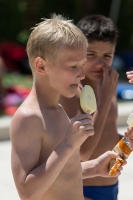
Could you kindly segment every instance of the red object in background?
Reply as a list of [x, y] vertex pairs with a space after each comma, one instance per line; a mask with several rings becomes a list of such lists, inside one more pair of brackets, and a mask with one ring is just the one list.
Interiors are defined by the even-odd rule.
[[23, 45], [19, 43], [15, 42], [4, 42], [0, 43], [0, 55], [2, 58], [6, 69], [10, 72], [18, 72], [24, 74], [30, 74], [31, 76], [31, 69], [29, 65], [28, 58], [26, 50], [26, 46]]
[[22, 85], [18, 85], [11, 87], [7, 88], [7, 92], [10, 93], [18, 93], [16, 94], [20, 95], [24, 97], [27, 97], [29, 94], [31, 89], [28, 88]]
[[6, 115], [10, 115], [10, 116], [14, 115], [14, 114], [16, 111], [18, 107], [16, 106], [10, 106], [6, 108], [4, 108], [4, 114]]
[[1, 105], [2, 113], [6, 115], [14, 115], [14, 114], [16, 111], [18, 107], [25, 99], [29, 94], [30, 93], [30, 89], [25, 87], [26, 86], [18, 85], [16, 86], [12, 86], [14, 87], [7, 88], [7, 93], [6, 95], [1, 102]]
[[23, 59], [27, 58], [26, 47], [18, 43], [12, 42], [4, 42], [0, 43], [0, 54], [4, 61], [6, 67], [11, 71], [21, 71], [20, 66], [19, 68], [18, 63], [22, 61]]
[[26, 87], [22, 85], [17, 85], [19, 86], [14, 86], [14, 88], [17, 94], [21, 95], [25, 97], [26, 95], [26, 98], [29, 94], [31, 89], [27, 88]]

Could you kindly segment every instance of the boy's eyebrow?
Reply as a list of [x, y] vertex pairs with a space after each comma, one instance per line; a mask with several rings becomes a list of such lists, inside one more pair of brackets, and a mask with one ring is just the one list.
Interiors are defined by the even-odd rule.
[[[87, 49], [87, 52], [96, 53], [98, 52], [91, 50]], [[115, 54], [112, 52], [105, 52], [107, 53], [103, 53], [106, 54]]]
[[84, 62], [88, 59], [84, 58], [86, 59], [78, 60], [72, 60], [67, 62], [68, 65], [71, 65], [76, 64], [80, 62]]

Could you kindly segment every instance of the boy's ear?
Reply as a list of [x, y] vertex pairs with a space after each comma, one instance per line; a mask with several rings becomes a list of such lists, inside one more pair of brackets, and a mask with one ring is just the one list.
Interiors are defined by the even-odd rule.
[[46, 70], [45, 71], [46, 61], [40, 57], [37, 57], [34, 61], [34, 67], [37, 72], [41, 74], [44, 74]]

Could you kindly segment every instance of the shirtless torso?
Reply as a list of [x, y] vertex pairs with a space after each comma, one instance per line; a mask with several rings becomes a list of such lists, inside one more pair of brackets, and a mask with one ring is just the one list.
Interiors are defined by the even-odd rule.
[[[13, 142], [12, 151], [12, 170], [13, 168], [15, 182], [17, 183], [19, 179], [21, 180], [31, 178], [30, 176], [33, 176], [33, 183], [36, 187], [35, 190], [40, 192], [45, 191], [41, 194], [41, 198], [34, 197], [35, 199], [40, 200], [57, 200], [61, 199], [66, 200], [72, 200], [74, 199], [79, 200], [83, 200], [82, 184], [82, 172], [79, 151], [79, 149], [75, 150], [73, 153], [65, 151], [62, 146], [61, 152], [55, 149], [65, 136], [68, 128], [70, 124], [70, 120], [68, 118], [61, 105], [56, 108], [47, 109], [43, 108], [40, 109], [37, 104], [34, 104], [34, 99], [31, 94], [26, 100], [19, 108], [16, 113], [13, 119], [12, 124], [14, 124], [11, 129], [11, 138]], [[53, 178], [53, 183], [49, 185], [49, 183], [45, 181], [43, 173], [46, 169], [49, 164], [49, 159], [53, 152], [53, 150], [55, 154], [53, 158], [54, 159], [59, 155], [63, 161], [65, 158], [67, 160], [65, 165], [59, 173], [59, 169], [57, 167], [57, 174], [56, 176], [56, 170], [53, 174], [52, 170], [46, 175], [49, 176], [49, 181], [52, 173], [56, 180], [55, 182]], [[37, 180], [35, 185], [34, 181], [34, 177], [36, 174], [43, 177]], [[16, 130], [21, 122], [22, 129], [21, 133], [12, 130]], [[39, 191], [39, 187], [43, 184], [44, 189]], [[58, 160], [57, 159], [58, 165], [62, 165], [62, 161]], [[20, 186], [16, 185], [18, 190], [21, 191]], [[56, 164], [51, 167], [56, 169]], [[35, 187], [31, 187], [31, 193], [34, 188]], [[18, 151], [18, 146], [19, 148], [19, 154]], [[51, 161], [50, 165], [52, 165]]]

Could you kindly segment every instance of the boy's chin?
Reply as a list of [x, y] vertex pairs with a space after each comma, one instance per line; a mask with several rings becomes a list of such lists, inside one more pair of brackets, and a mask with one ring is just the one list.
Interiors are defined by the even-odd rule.
[[98, 76], [94, 78], [93, 79], [94, 82], [99, 82], [101, 79], [102, 81], [103, 75], [99, 76]]
[[67, 98], [71, 98], [75, 96], [76, 94], [77, 93], [73, 93], [73, 94], [61, 95]]

